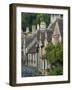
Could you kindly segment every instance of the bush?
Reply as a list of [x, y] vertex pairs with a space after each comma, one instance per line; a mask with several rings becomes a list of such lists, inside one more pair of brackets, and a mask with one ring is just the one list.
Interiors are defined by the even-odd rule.
[[48, 71], [49, 75], [62, 75], [63, 73], [63, 44], [62, 43], [58, 43], [55, 45], [54, 45], [51, 43], [49, 43], [45, 50], [46, 50], [46, 59], [49, 65], [50, 63], [51, 65], [50, 71], [49, 69]]

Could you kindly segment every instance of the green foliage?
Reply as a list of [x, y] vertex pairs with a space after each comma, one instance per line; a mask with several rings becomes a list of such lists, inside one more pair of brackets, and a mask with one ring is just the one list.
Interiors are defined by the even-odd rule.
[[[27, 26], [28, 27], [30, 28], [30, 32], [31, 30], [31, 25], [34, 24], [35, 24], [34, 21], [36, 17], [36, 15], [28, 13], [22, 13], [22, 21], [21, 19], [22, 30], [25, 31]], [[33, 20], [32, 21], [32, 19], [33, 19]]]
[[58, 43], [54, 45], [51, 43], [50, 42], [46, 48], [46, 58], [47, 62], [51, 65], [51, 67], [48, 72], [49, 75], [62, 75], [63, 73], [63, 44], [62, 43]]
[[46, 58], [49, 63], [53, 63], [58, 60], [62, 61], [63, 59], [63, 47], [62, 43], [58, 43], [54, 45], [51, 43], [50, 42], [46, 48]]
[[49, 75], [62, 75], [63, 73], [63, 67], [61, 65], [57, 65], [59, 66], [52, 68], [54, 69], [51, 68], [48, 72]]
[[50, 15], [48, 14], [41, 14], [37, 13], [39, 14], [35, 13], [22, 13], [21, 16], [21, 23], [22, 27], [21, 25], [23, 31], [25, 31], [27, 26], [31, 29], [30, 30], [31, 32], [32, 24], [34, 25], [39, 24], [40, 24], [41, 21], [45, 21], [47, 25], [48, 26], [50, 22]]

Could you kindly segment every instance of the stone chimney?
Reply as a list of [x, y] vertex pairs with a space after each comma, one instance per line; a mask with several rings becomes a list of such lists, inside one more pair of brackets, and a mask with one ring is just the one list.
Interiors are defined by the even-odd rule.
[[29, 27], [26, 27], [26, 33], [30, 32], [29, 31]]
[[52, 14], [51, 17], [51, 23], [53, 23], [56, 19], [56, 15]]
[[37, 30], [41, 29], [40, 28], [39, 24], [37, 24]]
[[57, 18], [61, 18], [61, 15], [59, 14], [56, 15], [52, 14], [51, 17], [51, 23], [55, 22]]
[[32, 32], [33, 34], [36, 30], [36, 26], [34, 25], [32, 25]]

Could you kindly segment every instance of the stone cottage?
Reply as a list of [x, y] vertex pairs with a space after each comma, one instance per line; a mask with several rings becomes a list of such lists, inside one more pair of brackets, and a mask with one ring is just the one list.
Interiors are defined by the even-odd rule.
[[63, 18], [59, 15], [51, 15], [51, 21], [49, 26], [47, 27], [45, 22], [43, 21], [39, 24], [41, 25], [37, 24], [37, 29], [35, 25], [32, 26], [32, 33], [29, 33], [29, 29], [27, 27], [27, 32], [22, 32], [22, 52], [23, 56], [22, 54], [22, 59], [26, 66], [27, 65], [32, 67], [36, 67], [39, 71], [41, 71], [43, 75], [47, 75], [46, 69], [47, 71], [48, 65], [47, 60], [45, 58], [45, 49], [49, 42], [53, 42], [51, 43], [56, 44], [58, 42], [63, 42]]

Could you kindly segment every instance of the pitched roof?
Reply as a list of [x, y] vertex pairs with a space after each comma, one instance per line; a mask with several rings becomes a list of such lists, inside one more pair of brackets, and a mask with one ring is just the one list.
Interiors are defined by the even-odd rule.
[[57, 23], [58, 23], [61, 36], [63, 39], [63, 20], [59, 18], [57, 19], [56, 20], [54, 23], [53, 22], [50, 28], [51, 29], [50, 32], [51, 30], [53, 34], [53, 32], [57, 21]]
[[34, 34], [30, 35], [32, 36], [27, 36], [26, 39], [26, 47], [28, 47], [28, 46], [34, 39], [35, 37], [36, 39], [36, 33]]
[[63, 20], [62, 19], [58, 20], [60, 19], [56, 20], [58, 21], [60, 32], [62, 39], [63, 37]]
[[[47, 33], [47, 41], [50, 42], [52, 40], [52, 34], [53, 34], [55, 26], [57, 21], [59, 26], [59, 30], [60, 30], [61, 37], [63, 38], [63, 20], [62, 19], [57, 19], [54, 23], [51, 24], [51, 26], [50, 26], [50, 30], [45, 29], [45, 30], [39, 30], [35, 34], [32, 34], [31, 36], [26, 38], [26, 47], [28, 47], [28, 46], [34, 40], [34, 38], [36, 38], [37, 37], [37, 41], [35, 41], [35, 43], [32, 45], [32, 47], [30, 47], [30, 49], [28, 50], [28, 53], [33, 53], [36, 52], [36, 45], [38, 43], [39, 45], [40, 35], [41, 35], [41, 40], [43, 45], [44, 44], [44, 40], [45, 40], [45, 33]], [[38, 42], [37, 42], [38, 41]]]
[[37, 52], [36, 49], [37, 51], [36, 47], [36, 43], [34, 43], [34, 44], [28, 51], [28, 53], [33, 53]]

